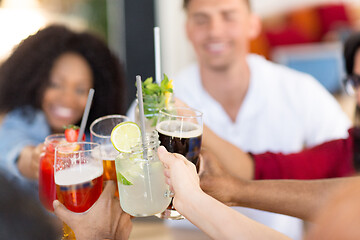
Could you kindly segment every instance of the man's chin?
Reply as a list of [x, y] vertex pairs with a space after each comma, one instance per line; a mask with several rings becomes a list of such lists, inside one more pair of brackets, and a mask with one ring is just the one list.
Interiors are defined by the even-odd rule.
[[207, 67], [213, 71], [220, 72], [227, 71], [229, 69], [230, 65], [230, 64], [222, 62], [217, 62], [213, 63], [209, 63]]

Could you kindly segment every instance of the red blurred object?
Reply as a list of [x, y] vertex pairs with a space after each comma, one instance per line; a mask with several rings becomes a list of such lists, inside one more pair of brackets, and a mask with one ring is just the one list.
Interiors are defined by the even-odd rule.
[[55, 147], [60, 143], [66, 142], [63, 134], [55, 134], [47, 137], [45, 141], [46, 148], [44, 156], [42, 156], [40, 160], [39, 173], [39, 196], [40, 200], [45, 208], [50, 211], [54, 211], [53, 207], [52, 205], [53, 201], [57, 199], [56, 194], [56, 188], [54, 180], [54, 161]]
[[71, 211], [80, 213], [86, 211], [96, 202], [100, 195], [102, 191], [103, 181], [103, 175], [102, 175], [88, 182], [83, 183], [79, 184], [65, 186], [61, 186], [57, 185], [57, 194], [59, 201], [63, 203], [67, 209]]

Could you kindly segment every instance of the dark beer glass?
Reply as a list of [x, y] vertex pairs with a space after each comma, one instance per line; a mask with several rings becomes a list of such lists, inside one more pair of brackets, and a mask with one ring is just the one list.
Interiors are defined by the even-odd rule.
[[[186, 107], [173, 107], [171, 108], [163, 109], [159, 111], [158, 119], [156, 129], [159, 135], [160, 144], [164, 146], [169, 152], [182, 154], [184, 156], [190, 161], [197, 166], [200, 152], [203, 129], [203, 115], [200, 111]], [[171, 203], [167, 210], [156, 216], [160, 218], [171, 219], [183, 219], [183, 216], [174, 209]]]

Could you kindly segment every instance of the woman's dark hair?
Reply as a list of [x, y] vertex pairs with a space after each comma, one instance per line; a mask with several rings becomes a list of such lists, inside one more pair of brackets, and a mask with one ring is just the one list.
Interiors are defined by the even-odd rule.
[[[50, 81], [49, 76], [54, 63], [62, 54], [71, 52], [78, 54], [84, 58], [90, 66], [92, 71], [93, 77], [95, 93], [91, 110], [90, 110], [87, 127], [98, 117], [110, 114], [124, 114], [126, 110], [126, 95], [125, 81], [123, 69], [118, 59], [101, 39], [92, 34], [84, 32], [80, 33], [74, 32], [63, 26], [57, 25], [52, 25], [41, 30], [22, 41], [14, 50], [12, 54], [0, 67], [0, 114], [6, 113], [15, 109], [30, 106], [35, 109], [41, 109], [42, 102], [45, 90], [49, 85]], [[33, 114], [24, 111], [24, 115], [31, 121]]]
[[345, 43], [344, 48], [344, 54], [346, 70], [346, 73], [349, 75], [353, 74], [354, 63], [355, 59], [356, 52], [360, 49], [360, 33], [356, 33], [349, 37]]
[[[360, 48], [360, 33], [356, 33], [356, 34], [351, 35], [347, 40], [344, 45], [344, 53], [346, 72], [348, 75], [352, 75], [353, 73], [355, 61], [355, 57], [357, 52]], [[353, 155], [353, 161], [354, 167], [358, 173], [360, 170], [360, 105], [359, 107], [357, 103], [354, 116], [353, 143], [353, 148], [354, 146]]]
[[[344, 52], [345, 64], [346, 74], [348, 75], [352, 75], [353, 73], [355, 61], [355, 57], [357, 52], [360, 48], [360, 33], [354, 33], [356, 34], [351, 35], [346, 41], [344, 45]], [[354, 118], [354, 127], [355, 127], [359, 128], [359, 132], [360, 134], [360, 106], [356, 105], [355, 113]]]

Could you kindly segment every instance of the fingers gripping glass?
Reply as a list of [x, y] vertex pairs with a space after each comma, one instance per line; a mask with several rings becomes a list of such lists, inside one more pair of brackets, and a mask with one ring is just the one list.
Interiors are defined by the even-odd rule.
[[[160, 110], [156, 127], [159, 134], [159, 139], [161, 143], [169, 152], [182, 154], [185, 157], [197, 167], [200, 152], [203, 130], [203, 121], [202, 117], [203, 115], [200, 111], [186, 107], [172, 107], [170, 108]], [[172, 219], [176, 220], [185, 218], [179, 213], [178, 213], [171, 203], [165, 211], [155, 216], [166, 219]]]
[[351, 96], [354, 95], [357, 88], [358, 87], [360, 86], [360, 75], [354, 74], [346, 76], [346, 77], [343, 81], [344, 88], [347, 94]]

